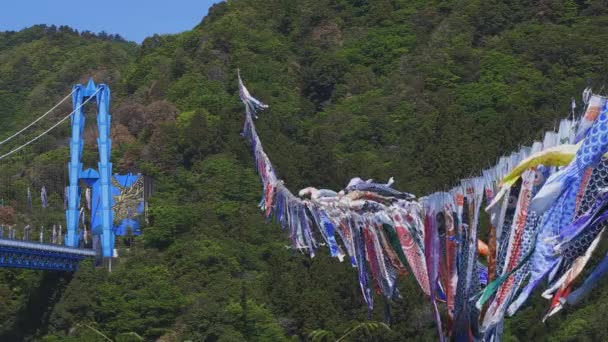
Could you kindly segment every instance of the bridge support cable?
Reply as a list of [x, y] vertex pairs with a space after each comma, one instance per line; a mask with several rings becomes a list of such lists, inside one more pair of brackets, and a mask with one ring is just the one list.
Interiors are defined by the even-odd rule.
[[[1, 160], [17, 152], [31, 144], [44, 136], [50, 132], [71, 117], [75, 112], [83, 107], [88, 102], [93, 99], [93, 95], [85, 101], [77, 108], [65, 117], [39, 135], [22, 145], [12, 150], [6, 154], [0, 155], [0, 160]], [[97, 92], [94, 93], [97, 94]]]
[[56, 109], [63, 103], [71, 97], [74, 92], [74, 90], [64, 98], [45, 113], [23, 128], [7, 138], [1, 141], [0, 140], [0, 145], [2, 145], [11, 140], [32, 126], [41, 120]]

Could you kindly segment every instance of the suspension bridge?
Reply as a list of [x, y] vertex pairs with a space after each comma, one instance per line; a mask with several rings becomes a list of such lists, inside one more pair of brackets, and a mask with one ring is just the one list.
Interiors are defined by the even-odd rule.
[[[0, 162], [5, 172], [23, 150], [42, 143], [51, 133], [55, 134], [64, 122], [70, 121], [69, 158], [67, 166], [67, 177], [59, 182], [65, 184], [47, 187], [39, 181], [40, 199], [33, 200], [32, 192], [38, 192], [35, 186], [27, 186], [27, 191], [21, 191], [30, 180], [22, 176], [2, 181], [0, 209], [0, 267], [19, 268], [58, 271], [73, 271], [77, 269], [79, 262], [86, 258], [94, 258], [99, 261], [116, 258], [115, 243], [116, 236], [139, 235], [142, 215], [145, 207], [145, 200], [150, 192], [149, 182], [140, 174], [114, 175], [110, 159], [112, 144], [110, 133], [111, 126], [110, 105], [111, 89], [105, 84], [96, 84], [90, 79], [86, 85], [76, 84], [68, 95], [44, 114], [0, 142], [0, 150], [18, 140], [18, 145], [0, 155]], [[85, 142], [84, 132], [87, 106], [94, 107], [92, 111], [96, 117], [97, 149], [98, 155], [96, 168], [84, 168], [83, 153]], [[71, 97], [73, 110], [45, 129], [37, 128], [52, 113]], [[41, 207], [37, 216], [33, 206]], [[61, 204], [66, 218], [61, 218]], [[27, 136], [35, 131], [33, 138]], [[21, 185], [20, 190], [12, 189]]]

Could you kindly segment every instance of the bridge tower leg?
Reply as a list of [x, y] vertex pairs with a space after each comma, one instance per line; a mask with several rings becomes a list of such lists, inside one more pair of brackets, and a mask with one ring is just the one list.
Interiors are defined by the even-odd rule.
[[71, 118], [71, 127], [72, 129], [70, 143], [70, 161], [68, 165], [69, 174], [68, 197], [68, 207], [66, 211], [67, 231], [65, 238], [65, 245], [69, 247], [78, 247], [79, 243], [79, 236], [77, 230], [79, 213], [80, 193], [78, 183], [80, 174], [82, 170], [81, 155], [82, 157], [83, 143], [82, 136], [85, 120], [82, 106], [83, 100], [87, 91], [82, 85], [79, 84], [74, 86], [73, 91], [72, 100], [74, 111]]
[[112, 162], [110, 162], [111, 148], [110, 129], [111, 117], [109, 113], [110, 99], [110, 89], [105, 85], [99, 85], [99, 91], [97, 95], [98, 113], [97, 118], [98, 130], [99, 134], [98, 141], [98, 147], [100, 160], [98, 164], [100, 179], [101, 214], [102, 230], [102, 248], [104, 257], [112, 257], [114, 248], [113, 216], [112, 205], [113, 200], [111, 192]]

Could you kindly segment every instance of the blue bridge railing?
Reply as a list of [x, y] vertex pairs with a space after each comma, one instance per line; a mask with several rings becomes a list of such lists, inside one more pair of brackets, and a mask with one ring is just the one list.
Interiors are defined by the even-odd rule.
[[85, 258], [94, 258], [96, 254], [95, 250], [89, 249], [73, 248], [56, 245], [8, 239], [0, 239], [0, 267], [20, 268], [61, 271], [74, 271], [77, 269], [79, 262]]

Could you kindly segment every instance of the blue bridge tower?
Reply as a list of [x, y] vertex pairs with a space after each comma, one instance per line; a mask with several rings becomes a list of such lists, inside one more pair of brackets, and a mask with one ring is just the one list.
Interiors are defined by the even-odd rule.
[[66, 246], [75, 248], [79, 246], [78, 224], [80, 196], [79, 181], [88, 179], [90, 176], [89, 172], [85, 173], [81, 159], [84, 144], [83, 135], [85, 119], [82, 103], [89, 97], [94, 97], [90, 102], [96, 101], [97, 107], [98, 144], [99, 158], [98, 165], [100, 208], [99, 212], [100, 218], [100, 227], [92, 227], [93, 233], [100, 236], [102, 253], [103, 257], [113, 257], [114, 241], [111, 180], [112, 174], [112, 165], [110, 161], [111, 149], [110, 128], [111, 118], [109, 110], [110, 104], [110, 88], [104, 84], [95, 85], [90, 79], [86, 87], [79, 84], [74, 86], [74, 91], [72, 96], [74, 112], [72, 117], [71, 126], [72, 130], [70, 144], [70, 161], [68, 165], [69, 173], [68, 198], [68, 204], [66, 212], [67, 230], [65, 241]]

